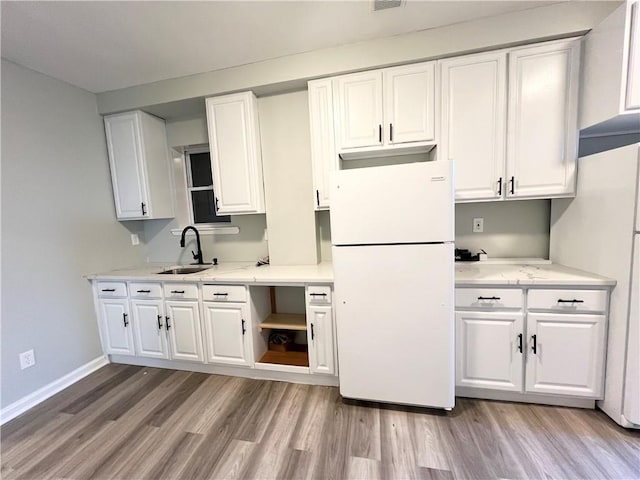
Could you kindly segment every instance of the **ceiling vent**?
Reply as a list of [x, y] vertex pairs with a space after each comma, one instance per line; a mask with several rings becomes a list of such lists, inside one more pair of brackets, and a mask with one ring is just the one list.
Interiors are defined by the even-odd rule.
[[402, 6], [405, 0], [372, 0], [373, 11], [385, 10]]

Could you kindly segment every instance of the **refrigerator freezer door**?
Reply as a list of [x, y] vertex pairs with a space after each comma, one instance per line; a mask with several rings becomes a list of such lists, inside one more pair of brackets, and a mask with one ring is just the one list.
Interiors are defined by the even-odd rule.
[[342, 246], [333, 248], [334, 279], [336, 304], [336, 317], [341, 395], [349, 398], [442, 408], [454, 407], [454, 287], [453, 244], [423, 245]]
[[625, 391], [623, 407], [623, 414], [626, 420], [632, 423], [640, 426], [640, 234], [636, 234], [634, 240], [634, 252], [632, 272], [631, 290], [629, 316], [629, 324], [626, 366]]
[[333, 180], [331, 194], [331, 234], [333, 245], [346, 245], [445, 242], [454, 240], [453, 182], [452, 163], [448, 161], [424, 162], [336, 171]]

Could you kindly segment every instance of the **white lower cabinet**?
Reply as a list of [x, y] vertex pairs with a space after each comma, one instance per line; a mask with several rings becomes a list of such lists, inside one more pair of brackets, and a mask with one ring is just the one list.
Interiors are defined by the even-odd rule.
[[203, 302], [204, 310], [204, 316], [206, 352], [206, 360], [211, 363], [220, 363], [244, 366], [248, 366], [253, 362], [250, 353], [251, 347], [249, 323], [245, 304]]
[[165, 301], [166, 312], [165, 319], [165, 325], [168, 335], [171, 358], [175, 360], [183, 360], [200, 362], [204, 361], [201, 330], [200, 326], [199, 301]]
[[131, 304], [134, 327], [134, 338], [135, 348], [137, 355], [146, 357], [167, 359], [169, 357], [167, 341], [167, 336], [165, 332], [165, 318], [162, 300], [131, 300]]
[[129, 302], [127, 298], [102, 298], [98, 300], [99, 308], [99, 312], [102, 323], [103, 339], [105, 352], [109, 354], [117, 354], [134, 355], [134, 345], [132, 329], [129, 313]]
[[335, 362], [333, 323], [332, 307], [330, 306], [307, 306], [307, 330], [309, 357], [309, 364], [311, 373], [318, 373], [334, 375], [336, 373]]
[[528, 352], [526, 372], [526, 390], [530, 392], [550, 394], [557, 394], [591, 398], [600, 397], [602, 393], [605, 344], [605, 331], [606, 317], [602, 315], [589, 315], [542, 313], [529, 313], [527, 320]]
[[504, 390], [521, 392], [523, 384], [523, 312], [456, 312], [456, 349], [458, 353], [456, 361], [456, 385], [463, 386]]
[[496, 289], [456, 288], [456, 386], [462, 388], [461, 392], [482, 398], [487, 390], [514, 392], [510, 400], [541, 401], [539, 397], [530, 394], [564, 397], [599, 399], [603, 393], [608, 295], [607, 290], [553, 289]]

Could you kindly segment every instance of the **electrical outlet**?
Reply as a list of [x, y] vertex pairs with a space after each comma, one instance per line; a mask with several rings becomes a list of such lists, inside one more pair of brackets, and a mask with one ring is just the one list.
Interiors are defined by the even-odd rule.
[[482, 218], [474, 218], [473, 221], [473, 233], [482, 233], [483, 231], [484, 219]]
[[131, 234], [131, 241], [132, 245], [139, 245], [139, 238], [138, 234]]
[[31, 349], [20, 354], [19, 355], [21, 369], [25, 369], [34, 366], [36, 363], [34, 351], [35, 350]]

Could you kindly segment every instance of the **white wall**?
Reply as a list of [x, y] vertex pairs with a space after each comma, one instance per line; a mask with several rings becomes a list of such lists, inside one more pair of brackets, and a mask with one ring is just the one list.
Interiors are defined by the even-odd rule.
[[[522, 200], [518, 201], [492, 202], [469, 204], [456, 204], [455, 235], [456, 248], [466, 248], [474, 252], [484, 249], [490, 257], [521, 257], [549, 258], [549, 244], [550, 200]], [[472, 226], [473, 218], [484, 218], [484, 233], [472, 233]]]
[[306, 91], [261, 98], [258, 100], [262, 151], [270, 262], [274, 265], [314, 264], [318, 263], [316, 240], [315, 221], [312, 191], [311, 152], [309, 129], [308, 95]]
[[[129, 234], [140, 229], [139, 222], [124, 224], [116, 222], [102, 120], [98, 114], [95, 95], [75, 87], [3, 60], [1, 76], [2, 118], [1, 176], [2, 234], [2, 312], [1, 359], [2, 387], [0, 405], [4, 407], [102, 355], [89, 282], [81, 277], [86, 274], [144, 262], [145, 246], [131, 247]], [[26, 370], [20, 370], [18, 353], [34, 348], [37, 365]]]
[[527, 10], [431, 29], [292, 55], [230, 68], [173, 79], [98, 94], [100, 112], [105, 113], [146, 107], [243, 90], [259, 90], [261, 95], [267, 91], [272, 93], [301, 87], [300, 80], [323, 77], [345, 72], [375, 68], [388, 65], [407, 63], [540, 39], [545, 39], [585, 32], [597, 24], [618, 6], [619, 2], [565, 2]]

